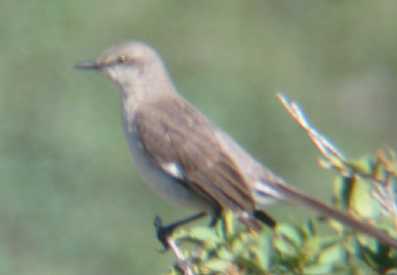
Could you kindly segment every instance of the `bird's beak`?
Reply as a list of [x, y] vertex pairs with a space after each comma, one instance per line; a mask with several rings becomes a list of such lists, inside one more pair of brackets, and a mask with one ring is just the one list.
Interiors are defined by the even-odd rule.
[[84, 61], [75, 65], [75, 68], [79, 69], [90, 70], [100, 70], [103, 66], [97, 62], [93, 61]]

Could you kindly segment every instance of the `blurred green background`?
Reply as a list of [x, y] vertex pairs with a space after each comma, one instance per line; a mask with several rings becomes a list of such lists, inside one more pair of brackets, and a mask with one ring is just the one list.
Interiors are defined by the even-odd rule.
[[[284, 92], [301, 103], [314, 123], [351, 157], [358, 157], [385, 145], [396, 148], [397, 53], [397, 1], [367, 0], [351, 1], [298, 1], [294, 0], [252, 1], [223, 0], [184, 1], [180, 0], [64, 1], [22, 1], [2, 0], [0, 4], [0, 181], [0, 274], [66, 274], [83, 275], [160, 274], [173, 260], [172, 254], [159, 254], [160, 246], [155, 239], [152, 224], [155, 215], [159, 214], [168, 222], [193, 212], [169, 206], [145, 188], [132, 165], [121, 127], [119, 95], [111, 83], [99, 75], [74, 70], [72, 66], [80, 60], [91, 59], [112, 44], [132, 39], [145, 41], [161, 52], [180, 92], [235, 138], [256, 157], [293, 184], [319, 197], [329, 198], [331, 173], [320, 171], [315, 161], [318, 154], [303, 133], [290, 119], [275, 98], [276, 92]], [[298, 222], [304, 213], [280, 204], [269, 211], [281, 220]]]

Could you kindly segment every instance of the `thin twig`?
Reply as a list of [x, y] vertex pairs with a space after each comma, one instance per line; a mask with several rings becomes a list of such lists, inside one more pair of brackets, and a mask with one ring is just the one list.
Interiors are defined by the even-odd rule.
[[177, 263], [176, 264], [178, 268], [182, 271], [184, 275], [194, 275], [193, 271], [191, 269], [187, 259], [185, 258], [183, 254], [178, 247], [175, 241], [168, 237], [167, 236], [166, 241], [169, 247], [172, 251], [177, 259]]
[[359, 176], [377, 184], [373, 184], [374, 189], [372, 193], [375, 199], [382, 205], [384, 210], [389, 214], [395, 217], [397, 216], [397, 207], [396, 196], [393, 185], [394, 180], [397, 176], [397, 169], [391, 164], [395, 162], [395, 157], [389, 149], [391, 160], [387, 158], [384, 151], [377, 153], [376, 164], [381, 166], [385, 169], [384, 177], [379, 177], [376, 172], [373, 170], [367, 172], [359, 168], [354, 163], [350, 163], [338, 149], [326, 138], [321, 134], [310, 124], [301, 107], [295, 102], [289, 99], [284, 95], [278, 93], [277, 97], [289, 114], [307, 134], [312, 142], [318, 149], [328, 162], [321, 162], [322, 166], [329, 167], [337, 170], [344, 176]]
[[336, 158], [343, 162], [346, 162], [346, 158], [343, 155], [331, 142], [318, 132], [315, 128], [311, 126], [308, 120], [304, 114], [301, 108], [296, 102], [290, 100], [285, 96], [281, 94], [278, 94], [277, 97], [288, 112], [291, 116], [298, 124], [302, 129], [304, 129], [315, 146], [319, 149], [323, 156], [327, 158], [327, 159]]

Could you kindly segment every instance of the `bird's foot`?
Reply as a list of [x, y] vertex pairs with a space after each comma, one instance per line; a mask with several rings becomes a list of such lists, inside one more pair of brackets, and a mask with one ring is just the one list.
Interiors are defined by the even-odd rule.
[[175, 228], [174, 224], [167, 225], [163, 225], [162, 219], [158, 216], [156, 216], [154, 220], [154, 224], [156, 235], [157, 238], [162, 245], [163, 249], [163, 251], [167, 251], [169, 248], [169, 244], [168, 240], [169, 236], [171, 236], [174, 231], [176, 227]]
[[178, 227], [185, 225], [203, 217], [207, 215], [207, 213], [205, 212], [201, 212], [196, 214], [176, 222], [172, 223], [168, 225], [164, 225], [161, 218], [157, 215], [154, 220], [154, 225], [157, 239], [159, 240], [163, 247], [166, 252], [169, 248], [169, 238]]

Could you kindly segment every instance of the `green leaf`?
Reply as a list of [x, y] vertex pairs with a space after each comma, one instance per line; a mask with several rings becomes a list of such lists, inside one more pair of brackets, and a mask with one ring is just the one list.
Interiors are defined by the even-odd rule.
[[303, 273], [303, 274], [307, 275], [311, 275], [311, 274], [315, 275], [328, 274], [332, 274], [333, 266], [330, 264], [316, 264], [304, 268]]
[[213, 259], [206, 262], [205, 265], [204, 269], [206, 269], [212, 272], [222, 272], [222, 273], [230, 266], [231, 262], [229, 261], [224, 260], [220, 259]]
[[370, 219], [371, 218], [376, 218], [380, 216], [380, 206], [378, 202], [374, 198], [372, 194], [372, 184], [368, 181], [361, 178], [356, 178], [358, 179], [353, 182], [352, 186], [349, 204], [350, 210], [352, 210], [356, 213], [361, 217]]
[[344, 248], [340, 245], [335, 245], [330, 247], [323, 250], [320, 254], [318, 261], [318, 263], [325, 264], [343, 264], [346, 262], [347, 258], [347, 254]]
[[296, 227], [286, 224], [279, 224], [276, 229], [276, 233], [280, 235], [287, 240], [294, 246], [297, 247], [301, 247], [303, 243], [303, 239], [300, 232], [299, 231]]
[[217, 251], [217, 254], [220, 259], [230, 261], [234, 259], [235, 257], [235, 255], [230, 251], [224, 247], [223, 247]]
[[316, 226], [315, 221], [311, 220], [313, 219], [309, 219], [301, 226], [301, 230], [306, 239], [307, 238], [308, 238], [314, 235], [315, 235], [316, 231]]
[[201, 241], [214, 243], [218, 243], [222, 241], [218, 236], [215, 231], [208, 227], [204, 227], [200, 226], [201, 227], [195, 227], [189, 230], [189, 236], [193, 239]]
[[263, 269], [267, 270], [270, 268], [272, 255], [273, 254], [272, 241], [270, 235], [266, 235], [259, 239], [260, 240], [258, 244], [259, 249], [258, 253], [257, 253], [260, 264], [261, 265]]
[[298, 252], [295, 246], [294, 246], [287, 240], [280, 238], [278, 238], [273, 240], [273, 244], [276, 249], [282, 256], [290, 257], [297, 256]]
[[302, 252], [306, 259], [307, 257], [309, 260], [317, 256], [321, 247], [322, 242], [321, 238], [316, 236], [307, 240], [306, 241]]

